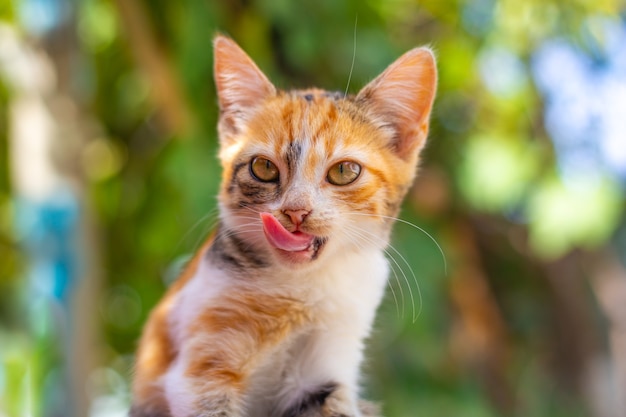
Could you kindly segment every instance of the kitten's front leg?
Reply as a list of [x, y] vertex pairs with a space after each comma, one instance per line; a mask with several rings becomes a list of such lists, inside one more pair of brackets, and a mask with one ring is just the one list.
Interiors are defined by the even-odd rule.
[[[344, 414], [337, 414], [337, 410], [341, 408], [341, 404], [345, 404], [346, 399], [341, 399], [341, 396], [331, 397], [322, 405], [321, 410], [310, 409], [308, 412], [312, 414], [305, 413], [300, 415], [300, 417], [316, 417], [321, 416], [344, 417]], [[358, 400], [358, 404], [357, 407], [361, 417], [382, 417], [378, 405], [364, 400]]]
[[203, 312], [191, 323], [176, 361], [165, 377], [165, 392], [173, 417], [245, 417], [245, 399], [251, 376], [267, 359], [275, 349], [308, 321], [308, 311], [299, 301], [278, 294], [242, 293], [222, 295], [220, 302]]
[[338, 386], [326, 399], [320, 408], [319, 412], [316, 414], [312, 414], [311, 417], [362, 417], [361, 413], [356, 404], [355, 394], [346, 386]]
[[282, 417], [327, 417], [325, 416], [341, 417], [348, 416], [340, 411], [348, 401], [344, 399], [334, 391], [338, 388], [335, 384], [323, 386], [315, 391], [302, 396], [301, 400], [284, 413]]
[[295, 375], [302, 375], [295, 381], [285, 380], [286, 385], [292, 384], [299, 386], [316, 388], [291, 393], [296, 399], [283, 417], [371, 417], [371, 413], [362, 412], [359, 406], [358, 389], [359, 370], [362, 357], [362, 351], [363, 347], [362, 338], [358, 333], [353, 334], [349, 331], [343, 331], [331, 332], [327, 329], [311, 336], [309, 340], [299, 354], [295, 365], [298, 369]]
[[196, 349], [189, 349], [194, 351], [194, 356], [187, 359], [182, 354], [165, 377], [164, 388], [172, 417], [244, 417], [243, 410], [243, 396], [240, 383], [244, 376], [233, 370], [229, 370], [215, 358], [221, 355], [213, 353], [208, 355]]
[[282, 417], [375, 417], [367, 413], [362, 414], [360, 409], [356, 405], [356, 401], [347, 386], [333, 384], [325, 384], [312, 392], [303, 394], [300, 398]]

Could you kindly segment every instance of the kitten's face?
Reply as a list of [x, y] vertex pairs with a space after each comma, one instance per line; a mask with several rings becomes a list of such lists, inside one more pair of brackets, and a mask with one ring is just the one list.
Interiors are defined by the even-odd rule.
[[394, 63], [388, 70], [362, 90], [356, 97], [344, 98], [343, 94], [328, 93], [321, 90], [278, 92], [245, 54], [229, 38], [217, 37], [216, 42], [216, 78], [221, 109], [220, 128], [220, 156], [224, 170], [220, 197], [222, 220], [227, 228], [260, 251], [269, 254], [276, 264], [291, 267], [320, 263], [322, 259], [370, 246], [383, 247], [387, 244], [391, 223], [414, 176], [417, 159], [426, 137], [430, 108], [434, 94], [435, 75], [432, 55], [424, 49], [411, 51]]

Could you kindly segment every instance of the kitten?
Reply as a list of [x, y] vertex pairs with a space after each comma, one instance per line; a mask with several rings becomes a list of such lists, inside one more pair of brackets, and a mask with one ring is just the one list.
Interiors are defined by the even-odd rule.
[[419, 154], [425, 144], [436, 85], [436, 68], [433, 54], [426, 48], [415, 48], [402, 56], [354, 96], [314, 89], [279, 92], [253, 62], [231, 39], [219, 35], [214, 41], [215, 77], [220, 108], [219, 135], [223, 176], [219, 199], [220, 221], [214, 236], [203, 245], [175, 284], [151, 314], [139, 346], [133, 385], [134, 404], [129, 415], [138, 417], [360, 417], [378, 415], [374, 408], [358, 399], [360, 372], [364, 345], [386, 286], [388, 267], [383, 251], [389, 240], [393, 220], [414, 177]]

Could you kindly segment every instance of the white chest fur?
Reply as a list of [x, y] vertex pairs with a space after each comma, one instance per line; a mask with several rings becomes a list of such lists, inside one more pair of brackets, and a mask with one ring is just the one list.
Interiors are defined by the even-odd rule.
[[[280, 415], [305, 394], [329, 383], [338, 384], [345, 387], [356, 398], [358, 392], [359, 370], [363, 355], [363, 341], [369, 334], [376, 311], [384, 292], [388, 270], [387, 262], [380, 250], [372, 248], [366, 251], [336, 257], [314, 271], [286, 275], [264, 274], [249, 277], [244, 281], [232, 278], [224, 271], [203, 260], [194, 276], [179, 294], [171, 316], [172, 335], [176, 345], [180, 346], [191, 335], [185, 334], [190, 325], [210, 305], [231, 291], [262, 291], [266, 294], [276, 293], [298, 299], [308, 306], [312, 320], [310, 325], [287, 338], [269, 354], [250, 378], [246, 400], [246, 408], [250, 417], [273, 415]], [[181, 379], [181, 372], [175, 371], [167, 375], [165, 383], [171, 387], [179, 387], [171, 398], [176, 402], [185, 400], [181, 388], [185, 386], [185, 381]], [[178, 406], [172, 404], [173, 408], [185, 409], [182, 403]]]
[[328, 383], [341, 384], [357, 397], [360, 365], [362, 361], [364, 340], [370, 333], [376, 310], [383, 296], [388, 272], [387, 261], [379, 250], [373, 250], [367, 254], [362, 253], [344, 257], [326, 266], [322, 271], [298, 277], [308, 284], [298, 288], [299, 292], [306, 288], [304, 294], [313, 310], [315, 325], [295, 337], [275, 352], [255, 377], [252, 385], [249, 400], [250, 417], [262, 417], [268, 415], [280, 415], [298, 399]]

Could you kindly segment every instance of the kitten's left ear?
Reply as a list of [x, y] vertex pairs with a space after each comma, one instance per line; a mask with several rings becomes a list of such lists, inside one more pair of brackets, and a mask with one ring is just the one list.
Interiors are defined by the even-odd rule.
[[237, 132], [238, 123], [245, 119], [247, 114], [253, 111], [264, 99], [275, 94], [277, 90], [252, 60], [234, 41], [227, 37], [219, 35], [214, 39], [214, 73], [220, 110], [220, 129], [226, 134]]
[[357, 96], [357, 102], [363, 103], [375, 122], [393, 128], [393, 146], [399, 156], [408, 161], [415, 159], [425, 144], [429, 125], [429, 119], [436, 91], [437, 77], [435, 58], [431, 50], [427, 48], [415, 48], [404, 54], [393, 63], [381, 74], [361, 90]]

